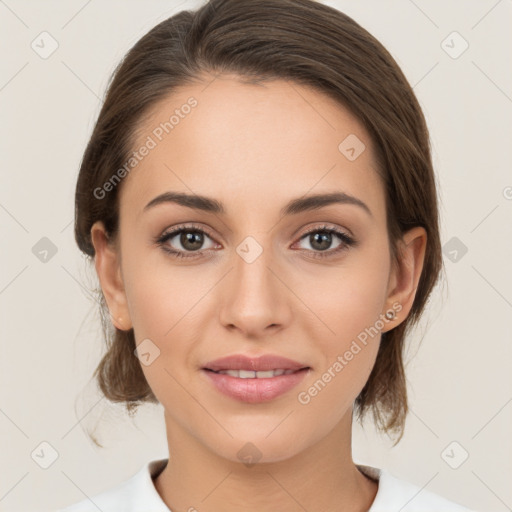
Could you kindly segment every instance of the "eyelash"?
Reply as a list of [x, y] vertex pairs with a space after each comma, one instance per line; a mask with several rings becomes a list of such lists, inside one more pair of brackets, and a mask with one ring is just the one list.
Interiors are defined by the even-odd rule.
[[[201, 256], [201, 253], [213, 250], [211, 249], [200, 251], [187, 251], [192, 254], [188, 255], [183, 251], [179, 251], [169, 248], [166, 242], [182, 232], [190, 232], [203, 234], [213, 239], [208, 232], [196, 225], [191, 224], [189, 225], [180, 225], [165, 233], [155, 239], [155, 243], [161, 247], [165, 252], [176, 258], [196, 258]], [[301, 235], [300, 240], [305, 238], [310, 234], [319, 232], [337, 235], [342, 243], [336, 248], [332, 250], [320, 251], [312, 251], [311, 256], [315, 258], [326, 258], [333, 257], [344, 251], [348, 250], [349, 248], [357, 245], [356, 239], [339, 230], [325, 225], [310, 229]]]

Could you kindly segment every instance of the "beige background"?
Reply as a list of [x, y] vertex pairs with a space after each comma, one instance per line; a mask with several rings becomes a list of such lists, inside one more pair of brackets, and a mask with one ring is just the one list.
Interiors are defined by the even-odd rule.
[[[161, 405], [142, 408], [133, 420], [101, 398], [90, 379], [102, 351], [97, 305], [87, 292], [96, 283], [93, 271], [74, 245], [72, 226], [74, 189], [80, 159], [98, 112], [109, 75], [125, 52], [152, 26], [180, 9], [197, 7], [198, 2], [148, 1], [0, 1], [2, 65], [0, 72], [1, 156], [0, 220], [2, 243], [0, 270], [1, 345], [0, 370], [0, 511], [48, 511], [109, 488], [135, 473], [149, 459], [167, 456]], [[512, 388], [510, 369], [512, 350], [512, 183], [511, 160], [512, 67], [511, 0], [326, 1], [350, 15], [381, 40], [398, 61], [415, 90], [430, 124], [435, 164], [441, 188], [443, 245], [451, 241], [445, 251], [447, 282], [433, 297], [428, 316], [410, 343], [408, 373], [412, 409], [404, 438], [396, 448], [369, 427], [354, 426], [354, 460], [388, 469], [396, 475], [473, 508], [488, 511], [512, 510], [512, 441]], [[55, 52], [44, 60], [30, 46], [44, 30], [59, 43]], [[42, 237], [50, 239], [57, 252], [44, 263], [35, 254]], [[31, 458], [43, 449], [47, 464], [53, 449], [59, 457], [45, 470]], [[85, 433], [94, 430], [105, 449], [95, 447]], [[457, 470], [450, 467], [460, 463], [466, 451], [469, 457]], [[455, 59], [464, 47], [466, 40], [470, 47]]]

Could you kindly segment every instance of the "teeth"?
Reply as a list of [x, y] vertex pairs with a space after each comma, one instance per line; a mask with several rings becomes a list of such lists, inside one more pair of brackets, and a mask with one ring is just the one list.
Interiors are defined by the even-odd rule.
[[262, 371], [254, 372], [257, 379], [258, 378], [270, 378], [275, 376], [273, 370], [270, 370], [266, 371]]
[[221, 370], [215, 373], [230, 375], [228, 376], [245, 379], [252, 378], [258, 378], [262, 379], [267, 378], [271, 378], [277, 376], [290, 374], [295, 372], [295, 370], [276, 369], [276, 370], [259, 371], [241, 370]]

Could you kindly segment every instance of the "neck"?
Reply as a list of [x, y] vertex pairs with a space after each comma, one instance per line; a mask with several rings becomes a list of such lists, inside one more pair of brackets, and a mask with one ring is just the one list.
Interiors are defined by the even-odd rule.
[[227, 512], [243, 510], [249, 512], [261, 512], [278, 510], [282, 512], [342, 510], [348, 512], [367, 512], [374, 500], [379, 485], [361, 473], [352, 461], [351, 452], [351, 415], [347, 414], [332, 432], [309, 448], [285, 460], [277, 462], [257, 463], [250, 466], [224, 458], [208, 449], [166, 416], [167, 433], [170, 456], [167, 465], [154, 482], [157, 491], [171, 512], [213, 512], [221, 510]]

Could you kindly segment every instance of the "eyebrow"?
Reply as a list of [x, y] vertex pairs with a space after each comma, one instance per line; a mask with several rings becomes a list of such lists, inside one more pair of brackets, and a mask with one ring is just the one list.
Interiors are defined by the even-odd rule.
[[[334, 192], [305, 196], [291, 200], [281, 209], [280, 216], [295, 215], [307, 211], [315, 210], [333, 204], [346, 204], [358, 206], [365, 211], [368, 215], [372, 216], [372, 212], [364, 202], [354, 196], [341, 192]], [[169, 191], [157, 196], [153, 199], [144, 207], [143, 212], [144, 212], [158, 205], [168, 203], [174, 203], [189, 208], [217, 214], [225, 214], [226, 211], [222, 203], [215, 199], [200, 195]]]

